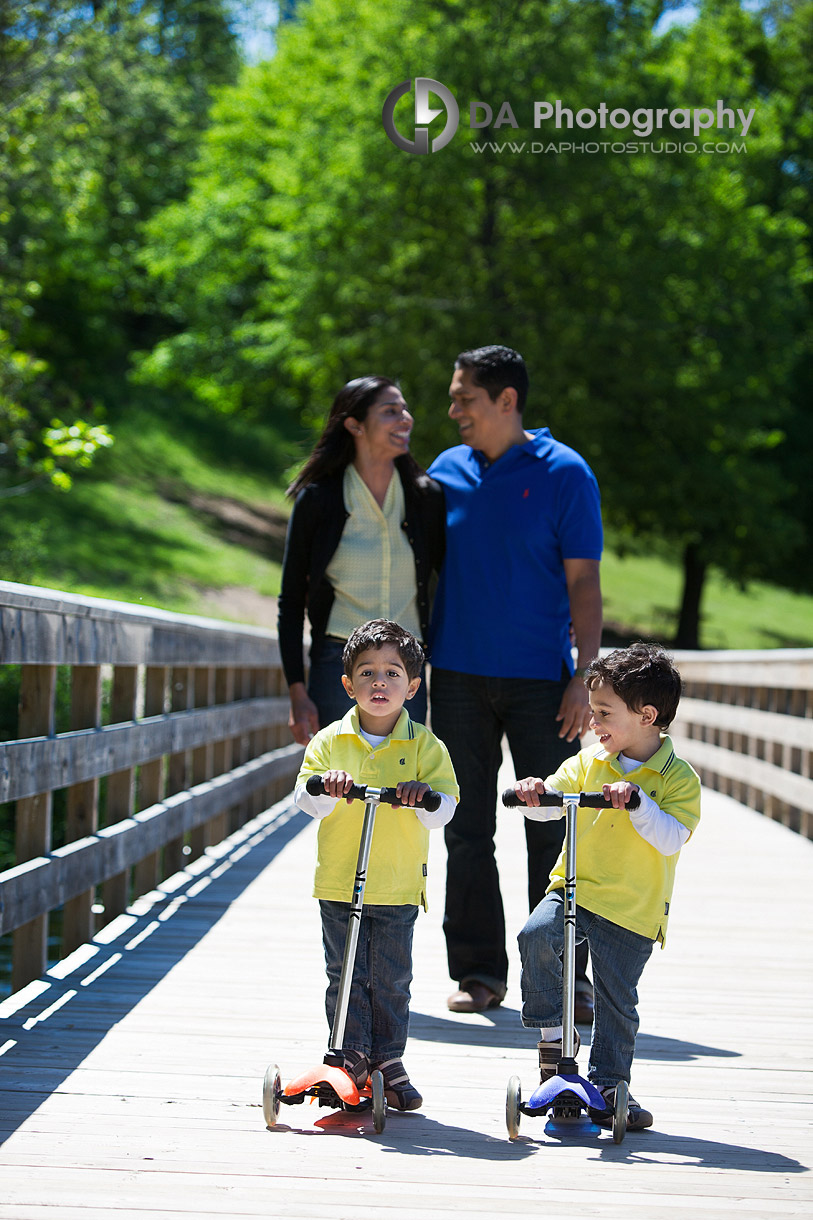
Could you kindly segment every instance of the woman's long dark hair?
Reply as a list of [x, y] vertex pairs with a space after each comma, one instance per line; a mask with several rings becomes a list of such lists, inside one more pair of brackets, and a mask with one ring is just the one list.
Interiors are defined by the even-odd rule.
[[[293, 498], [307, 485], [324, 480], [334, 473], [344, 470], [355, 458], [355, 443], [344, 422], [348, 417], [363, 422], [372, 406], [385, 388], [398, 385], [393, 379], [379, 376], [368, 376], [351, 380], [339, 391], [333, 402], [321, 436], [302, 469], [287, 490], [287, 495]], [[395, 464], [404, 478], [413, 484], [423, 472], [408, 452], [395, 459]]]

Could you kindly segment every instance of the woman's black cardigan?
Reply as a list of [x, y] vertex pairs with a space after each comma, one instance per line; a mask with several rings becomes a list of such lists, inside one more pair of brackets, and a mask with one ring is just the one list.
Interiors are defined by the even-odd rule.
[[[278, 632], [282, 664], [288, 685], [304, 681], [303, 646], [304, 618], [306, 609], [311, 626], [312, 648], [324, 638], [335, 592], [326, 576], [326, 570], [338, 546], [349, 514], [343, 504], [343, 469], [319, 482], [307, 485], [297, 495], [289, 522], [283, 561], [281, 589], [278, 607]], [[405, 515], [402, 526], [414, 553], [418, 609], [423, 641], [428, 639], [431, 575], [440, 569], [444, 552], [445, 528], [445, 505], [442, 487], [425, 473], [411, 481], [396, 466], [404, 491]]]

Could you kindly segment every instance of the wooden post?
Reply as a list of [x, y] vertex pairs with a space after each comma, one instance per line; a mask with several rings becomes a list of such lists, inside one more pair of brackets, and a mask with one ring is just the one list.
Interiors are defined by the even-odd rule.
[[[269, 667], [262, 671], [261, 690], [264, 695], [271, 698], [278, 693], [278, 687], [280, 683], [281, 671]], [[260, 753], [267, 754], [275, 747], [277, 734], [276, 726], [268, 725], [261, 734]], [[273, 804], [275, 784], [267, 782], [265, 787], [262, 791], [262, 809], [266, 809]]]
[[[228, 705], [234, 700], [235, 680], [235, 670], [231, 668], [218, 668], [215, 673], [215, 704], [224, 709], [224, 718], [228, 713]], [[214, 776], [224, 774], [233, 767], [233, 741], [229, 738], [224, 738], [214, 742], [213, 755]], [[216, 835], [214, 842], [220, 841], [229, 834], [230, 815], [228, 810], [224, 810], [214, 821], [217, 829], [212, 832]]]
[[[21, 671], [18, 734], [21, 739], [42, 736], [53, 737], [55, 726], [56, 667], [52, 665], [24, 665]], [[22, 863], [49, 852], [51, 847], [52, 792], [48, 791], [16, 802], [15, 815], [15, 846], [17, 863]], [[42, 915], [14, 930], [12, 945], [12, 990], [16, 991], [43, 974], [47, 965], [47, 947], [48, 915]]]
[[[250, 671], [250, 683], [251, 695], [255, 698], [262, 697], [265, 693], [265, 678], [264, 671], [258, 668], [254, 668]], [[263, 753], [264, 729], [256, 729], [249, 734], [249, 757], [254, 759]], [[263, 810], [263, 789], [257, 789], [248, 802], [250, 819], [256, 816]]]
[[[284, 721], [271, 729], [270, 743], [269, 748], [279, 748], [289, 744], [292, 740], [291, 731]], [[270, 693], [279, 696], [287, 693], [288, 689], [281, 666], [275, 670], [271, 671], [271, 680]], [[286, 780], [283, 776], [273, 782], [268, 804], [274, 803], [285, 795]]]
[[[234, 737], [234, 745], [232, 765], [237, 767], [248, 761], [250, 756], [249, 747], [249, 733], [243, 732]], [[251, 698], [251, 669], [242, 668], [237, 671], [237, 679], [235, 687], [235, 700], [239, 701]], [[234, 831], [244, 824], [250, 816], [250, 802], [243, 801], [231, 810], [230, 830]]]
[[[136, 717], [138, 686], [138, 666], [115, 666], [111, 694], [110, 723], [115, 724], [134, 721]], [[134, 810], [135, 788], [135, 769], [131, 767], [112, 774], [108, 777], [105, 816], [105, 824], [110, 825], [129, 817]], [[124, 912], [129, 901], [129, 876], [126, 870], [105, 882], [102, 888], [105, 923]]]
[[[195, 785], [211, 778], [214, 774], [214, 743], [208, 742], [192, 751], [191, 783]], [[215, 701], [215, 669], [198, 667], [194, 672], [194, 704], [195, 708], [212, 706]], [[192, 832], [190, 838], [190, 859], [195, 859], [202, 855], [206, 847], [218, 841], [214, 837], [219, 819], [215, 818]]]
[[[193, 671], [188, 665], [171, 669], [171, 711], [175, 712], [191, 709], [193, 694]], [[171, 795], [183, 791], [189, 787], [190, 765], [190, 752], [185, 750], [169, 756], [167, 794]], [[185, 866], [184, 843], [182, 836], [168, 842], [164, 849], [163, 874], [166, 878], [181, 870]]]
[[[138, 780], [138, 809], [146, 809], [162, 800], [164, 795], [164, 758], [159, 758], [140, 766]], [[167, 668], [160, 666], [146, 666], [145, 673], [144, 717], [164, 715], [167, 674]], [[133, 889], [136, 896], [149, 892], [158, 884], [160, 873], [160, 852], [153, 852], [138, 863], [133, 870]]]
[[[76, 666], [72, 671], [71, 704], [71, 730], [101, 727], [101, 666]], [[67, 795], [66, 842], [73, 842], [96, 832], [98, 825], [99, 780], [93, 779], [69, 787]], [[65, 903], [63, 921], [62, 956], [66, 955], [92, 938], [95, 931], [95, 916], [92, 910], [96, 892], [91, 888]]]

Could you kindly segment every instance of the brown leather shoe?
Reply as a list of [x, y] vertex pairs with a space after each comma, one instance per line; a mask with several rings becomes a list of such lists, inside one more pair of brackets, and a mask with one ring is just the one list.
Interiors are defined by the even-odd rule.
[[501, 1004], [501, 998], [485, 984], [473, 980], [463, 983], [460, 989], [448, 998], [447, 1004], [450, 1011], [462, 1013], [478, 1013], [497, 1007]]
[[576, 1024], [587, 1025], [591, 1025], [594, 1017], [594, 1002], [592, 993], [584, 990], [576, 990], [574, 1000], [574, 1020]]

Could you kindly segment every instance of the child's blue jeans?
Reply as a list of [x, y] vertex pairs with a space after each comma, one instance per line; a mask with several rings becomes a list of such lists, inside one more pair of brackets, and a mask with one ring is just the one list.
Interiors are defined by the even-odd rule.
[[[413, 930], [418, 911], [415, 905], [371, 905], [363, 908], [342, 1049], [363, 1051], [374, 1064], [403, 1056], [408, 1033]], [[326, 967], [329, 981], [326, 996], [326, 1016], [332, 1031], [342, 963], [345, 946], [350, 903], [320, 900]]]
[[[588, 1076], [597, 1087], [614, 1086], [621, 1080], [629, 1081], [639, 1020], [637, 1010], [637, 985], [645, 965], [651, 954], [654, 942], [577, 905], [576, 918], [576, 941], [587, 940], [591, 957], [594, 989], [594, 1020]], [[564, 943], [564, 891], [555, 890], [545, 896], [530, 915], [518, 938], [521, 958], [522, 1022], [527, 1027], [543, 1028], [562, 1024], [563, 1000], [561, 955]]]

